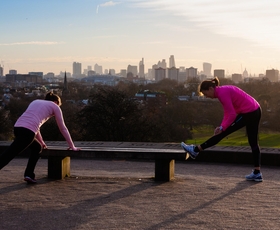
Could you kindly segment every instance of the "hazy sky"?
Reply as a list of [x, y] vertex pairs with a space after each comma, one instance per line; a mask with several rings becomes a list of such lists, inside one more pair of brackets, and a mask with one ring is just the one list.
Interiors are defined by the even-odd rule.
[[122, 69], [126, 69], [128, 65], [139, 65], [139, 61], [144, 57], [145, 72], [153, 65], [165, 58], [168, 64], [169, 55], [174, 55], [176, 67], [184, 66], [188, 68], [192, 66], [201, 71], [203, 62], [208, 62], [212, 64], [212, 69], [225, 69], [227, 74], [242, 73], [245, 68], [252, 75], [262, 73], [267, 69], [279, 69], [280, 65], [280, 0], [274, 0], [126, 0], [112, 1], [90, 0], [0, 0], [1, 11], [0, 16], [0, 63], [4, 68], [4, 74], [8, 73], [9, 69], [17, 69], [19, 74], [37, 71], [50, 72], [57, 74], [61, 71], [72, 72], [72, 65], [74, 61], [82, 63], [82, 69], [98, 64], [103, 66], [103, 70], [111, 68], [118, 72]]

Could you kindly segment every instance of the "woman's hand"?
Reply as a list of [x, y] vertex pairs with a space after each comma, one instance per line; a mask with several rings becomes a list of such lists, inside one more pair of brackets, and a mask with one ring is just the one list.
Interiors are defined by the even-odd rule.
[[47, 145], [45, 143], [41, 143], [42, 149], [47, 149]]
[[72, 149], [74, 151], [80, 151], [81, 149], [82, 148], [70, 147], [66, 150], [71, 150]]
[[220, 127], [216, 127], [214, 131], [214, 135], [217, 135], [223, 132], [222, 127], [221, 129], [221, 125]]

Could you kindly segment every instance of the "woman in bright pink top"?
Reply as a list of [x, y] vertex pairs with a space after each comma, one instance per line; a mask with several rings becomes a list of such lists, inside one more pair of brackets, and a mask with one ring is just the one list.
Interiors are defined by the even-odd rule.
[[35, 100], [31, 102], [26, 111], [19, 117], [14, 126], [14, 132], [15, 138], [13, 142], [0, 156], [0, 169], [7, 165], [15, 156], [23, 151], [28, 148], [32, 151], [24, 174], [24, 180], [30, 183], [36, 183], [34, 171], [36, 165], [41, 153], [42, 149], [47, 147], [45, 143], [42, 138], [40, 131], [40, 127], [50, 118], [54, 116], [60, 131], [64, 137], [68, 144], [69, 148], [75, 151], [81, 150], [75, 147], [69, 132], [64, 122], [63, 115], [61, 109], [60, 110], [61, 101], [60, 97], [52, 93], [48, 93], [45, 98], [45, 100]]
[[200, 92], [209, 98], [217, 98], [222, 104], [224, 111], [224, 116], [220, 126], [215, 129], [212, 137], [200, 145], [186, 145], [183, 141], [181, 145], [194, 160], [199, 153], [199, 152], [205, 149], [215, 145], [228, 135], [244, 127], [246, 127], [249, 145], [251, 146], [254, 162], [254, 169], [251, 174], [245, 176], [246, 180], [262, 181], [262, 174], [260, 171], [260, 163], [261, 155], [258, 140], [258, 133], [261, 116], [261, 109], [259, 103], [251, 96], [236, 86], [231, 85], [219, 86], [219, 81], [217, 77], [215, 79], [203, 81], [200, 86]]

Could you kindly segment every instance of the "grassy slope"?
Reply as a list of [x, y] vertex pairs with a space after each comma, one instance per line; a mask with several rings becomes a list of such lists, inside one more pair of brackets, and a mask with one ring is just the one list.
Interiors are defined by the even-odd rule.
[[[239, 130], [225, 138], [219, 143], [218, 142], [217, 146], [248, 146], [248, 144], [247, 137], [245, 132], [245, 128], [244, 128], [240, 130]], [[210, 127], [201, 127], [193, 130], [193, 139], [186, 140], [186, 143], [191, 144], [200, 144], [202, 143], [212, 136], [213, 134], [214, 129]], [[259, 143], [261, 147], [265, 147], [280, 148], [280, 133], [277, 133], [267, 132], [265, 133], [260, 133], [259, 136]]]

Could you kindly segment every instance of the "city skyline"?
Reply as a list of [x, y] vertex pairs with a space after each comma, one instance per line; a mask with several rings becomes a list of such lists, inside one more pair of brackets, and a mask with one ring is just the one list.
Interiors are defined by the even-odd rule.
[[212, 69], [224, 69], [226, 74], [241, 73], [246, 69], [252, 75], [264, 74], [267, 69], [279, 69], [280, 46], [279, 39], [280, 16], [278, 12], [280, 2], [269, 0], [265, 2], [258, 0], [249, 0], [245, 2], [240, 0], [231, 1], [205, 0], [186, 1], [182, 0], [122, 0], [118, 1], [80, 0], [56, 1], [52, 0], [39, 2], [34, 0], [25, 1], [17, 0], [1, 1], [2, 12], [0, 16], [1, 21], [0, 28], [0, 65], [4, 67], [4, 74], [15, 68], [19, 73], [40, 72], [58, 74], [62, 71], [72, 72], [72, 62], [82, 63], [82, 71], [89, 66], [99, 65], [106, 69], [115, 69], [117, 74], [122, 69], [127, 69], [128, 65], [139, 66], [139, 62], [144, 58], [145, 72], [164, 58], [168, 64], [170, 55], [174, 55], [176, 67], [183, 66], [187, 68], [193, 66], [202, 72], [204, 63], [212, 63]]

